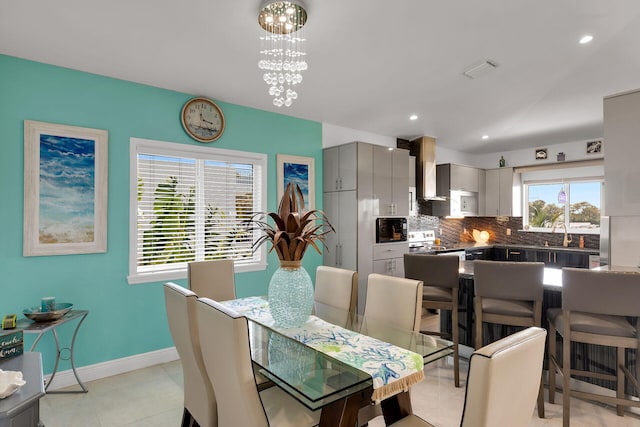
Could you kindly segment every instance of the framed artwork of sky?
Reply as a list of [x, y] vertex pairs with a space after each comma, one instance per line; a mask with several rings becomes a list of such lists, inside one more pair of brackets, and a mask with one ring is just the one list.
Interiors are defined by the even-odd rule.
[[106, 252], [107, 212], [107, 181], [108, 131], [25, 120], [24, 125], [24, 147], [25, 151], [24, 180], [24, 219], [23, 256], [75, 254]]

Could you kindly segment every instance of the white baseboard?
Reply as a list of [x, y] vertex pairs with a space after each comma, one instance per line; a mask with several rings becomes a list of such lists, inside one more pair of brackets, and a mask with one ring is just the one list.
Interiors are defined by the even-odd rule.
[[[120, 374], [179, 359], [177, 351], [175, 347], [168, 348], [141, 354], [131, 356], [91, 365], [76, 368], [79, 377], [83, 383]], [[78, 385], [72, 369], [63, 371], [57, 372], [52, 383], [49, 387], [49, 391], [70, 386]], [[45, 384], [49, 382], [51, 375], [45, 375]]]

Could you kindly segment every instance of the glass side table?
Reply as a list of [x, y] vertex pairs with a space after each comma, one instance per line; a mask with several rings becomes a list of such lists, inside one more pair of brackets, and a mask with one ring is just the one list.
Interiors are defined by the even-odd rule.
[[[29, 351], [33, 352], [41, 339], [47, 332], [51, 331], [56, 345], [56, 356], [54, 368], [48, 381], [46, 381], [45, 392], [53, 394], [56, 393], [85, 393], [89, 391], [79, 377], [75, 366], [74, 355], [75, 340], [79, 329], [89, 312], [88, 310], [71, 310], [61, 318], [57, 320], [48, 322], [35, 322], [25, 318], [18, 320], [14, 331], [22, 330], [24, 334], [38, 334]], [[57, 372], [60, 360], [69, 360], [76, 380], [82, 390], [47, 391]], [[56, 329], [59, 326], [75, 320], [78, 320], [73, 334], [70, 347], [60, 347], [60, 343]], [[63, 350], [68, 351], [68, 357], [62, 357]]]

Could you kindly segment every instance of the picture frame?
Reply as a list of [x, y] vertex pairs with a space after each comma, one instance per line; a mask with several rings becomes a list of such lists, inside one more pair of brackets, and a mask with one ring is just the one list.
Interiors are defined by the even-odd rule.
[[600, 154], [602, 151], [602, 140], [597, 140], [593, 141], [590, 141], [586, 142], [586, 153], [589, 154]]
[[538, 160], [544, 160], [548, 159], [548, 152], [547, 148], [540, 148], [535, 150], [535, 159]]
[[96, 253], [107, 252], [107, 221], [108, 131], [104, 130], [25, 120], [24, 125], [24, 199], [23, 256], [36, 256]]
[[282, 154], [277, 154], [277, 201], [281, 200], [287, 184], [291, 182], [299, 185], [302, 191], [305, 202], [305, 210], [307, 211], [315, 209], [315, 171], [314, 167], [315, 159], [311, 157], [298, 156]]

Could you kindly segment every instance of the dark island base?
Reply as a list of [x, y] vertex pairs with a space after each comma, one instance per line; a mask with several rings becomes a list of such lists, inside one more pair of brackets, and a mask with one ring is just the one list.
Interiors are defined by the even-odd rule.
[[[579, 343], [573, 343], [571, 364], [573, 369], [588, 370], [586, 371], [616, 375], [615, 368], [616, 353], [615, 348], [603, 346], [591, 345]], [[459, 292], [459, 325], [460, 343], [472, 348], [475, 346], [474, 339], [474, 309], [473, 305], [474, 285], [473, 279], [461, 278]], [[483, 346], [515, 332], [523, 328], [483, 323]], [[542, 326], [548, 330], [546, 312], [548, 308], [562, 307], [562, 294], [561, 289], [544, 288]], [[626, 350], [626, 365], [635, 378], [638, 378], [636, 350]], [[440, 323], [441, 331], [451, 334], [451, 312], [442, 310], [440, 314]], [[615, 382], [592, 378], [585, 378], [575, 377], [593, 384], [615, 390]], [[557, 360], [562, 360], [562, 339], [558, 334], [557, 341]], [[640, 392], [627, 382], [625, 392], [630, 395], [638, 396]], [[545, 349], [544, 369], [548, 369], [546, 351]]]

